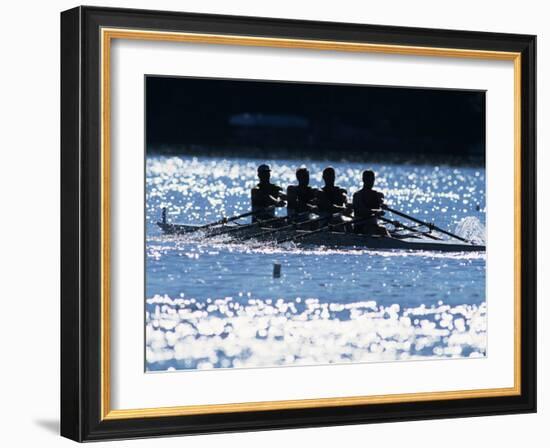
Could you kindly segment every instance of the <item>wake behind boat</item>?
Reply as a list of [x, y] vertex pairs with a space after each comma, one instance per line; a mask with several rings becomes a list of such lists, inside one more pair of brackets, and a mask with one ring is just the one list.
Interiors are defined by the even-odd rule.
[[294, 228], [282, 230], [270, 227], [262, 227], [259, 223], [255, 225], [222, 224], [206, 228], [202, 226], [169, 223], [164, 220], [156, 223], [166, 235], [184, 235], [196, 232], [203, 231], [203, 237], [216, 236], [228, 236], [222, 241], [235, 242], [253, 239], [262, 242], [276, 243], [282, 240], [289, 241], [295, 241], [298, 245], [306, 247], [314, 246], [332, 248], [350, 248], [380, 250], [404, 250], [454, 252], [482, 252], [486, 250], [484, 245], [456, 242], [449, 240], [437, 240], [431, 239], [421, 234], [394, 232], [390, 232], [390, 237], [373, 235], [369, 236], [349, 232], [325, 230], [320, 229], [315, 231]]

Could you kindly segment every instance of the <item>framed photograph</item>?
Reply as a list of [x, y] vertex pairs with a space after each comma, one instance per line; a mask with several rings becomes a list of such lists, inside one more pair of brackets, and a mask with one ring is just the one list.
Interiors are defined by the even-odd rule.
[[78, 441], [536, 412], [536, 347], [535, 36], [88, 7], [80, 7], [61, 13], [61, 149], [62, 321], [61, 434]]

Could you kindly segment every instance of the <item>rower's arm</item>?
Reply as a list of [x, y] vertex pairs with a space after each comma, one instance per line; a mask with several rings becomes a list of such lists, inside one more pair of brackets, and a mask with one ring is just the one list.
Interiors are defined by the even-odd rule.
[[342, 205], [332, 204], [331, 207], [331, 212], [334, 213], [345, 213], [348, 209], [347, 205]]
[[270, 207], [268, 206], [282, 207], [286, 205], [284, 201], [273, 196], [265, 193], [261, 191], [257, 188], [253, 188], [251, 191], [251, 197], [252, 205], [256, 207]]
[[318, 190], [314, 192], [314, 196], [310, 201], [305, 204], [307, 209], [311, 212], [316, 213], [319, 211], [319, 205], [321, 201], [320, 195], [321, 196], [320, 190], [319, 192]]
[[382, 208], [384, 204], [384, 194], [382, 192], [378, 192], [379, 206], [379, 208]]
[[307, 202], [306, 207], [310, 212], [317, 213], [319, 211], [319, 207], [317, 205], [309, 203], [308, 204]]
[[276, 189], [276, 195], [271, 197], [276, 201], [274, 205], [277, 207], [282, 207], [286, 206], [287, 195], [284, 193], [282, 188], [278, 187]]
[[268, 195], [268, 202], [276, 207], [283, 207], [286, 205], [285, 201], [281, 198], [276, 198], [270, 195]]

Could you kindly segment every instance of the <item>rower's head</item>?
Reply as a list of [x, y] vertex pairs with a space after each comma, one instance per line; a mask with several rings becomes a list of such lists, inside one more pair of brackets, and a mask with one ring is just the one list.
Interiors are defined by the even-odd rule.
[[362, 179], [365, 187], [369, 189], [373, 187], [375, 179], [375, 175], [373, 171], [371, 170], [364, 170], [362, 174]]
[[266, 164], [259, 165], [257, 171], [260, 182], [264, 183], [268, 183], [270, 180], [270, 175], [271, 173], [270, 166]]
[[308, 169], [304, 167], [300, 168], [296, 171], [296, 177], [300, 186], [307, 186], [309, 183], [310, 178]]
[[334, 168], [329, 166], [330, 167], [327, 167], [323, 170], [322, 177], [325, 183], [325, 185], [330, 187], [334, 186], [335, 182], [335, 172]]

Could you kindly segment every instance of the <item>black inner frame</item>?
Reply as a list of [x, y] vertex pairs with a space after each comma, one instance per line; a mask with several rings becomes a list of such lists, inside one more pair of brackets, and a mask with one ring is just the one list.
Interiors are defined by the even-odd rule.
[[[535, 62], [536, 36], [524, 35], [274, 19], [91, 7], [77, 7], [61, 14], [61, 342], [61, 435], [78, 441], [289, 428], [536, 412], [536, 114], [536, 67]], [[100, 27], [290, 38], [516, 52], [521, 53], [521, 319], [521, 396], [442, 400], [423, 402], [361, 405], [272, 411], [262, 411], [101, 421], [101, 350], [100, 343], [101, 321], [101, 249], [100, 244], [101, 214], [100, 140], [101, 68]]]

